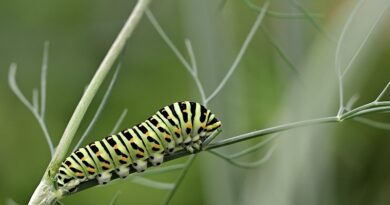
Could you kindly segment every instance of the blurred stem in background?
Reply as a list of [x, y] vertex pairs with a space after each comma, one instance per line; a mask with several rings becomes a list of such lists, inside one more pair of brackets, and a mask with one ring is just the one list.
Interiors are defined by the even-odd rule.
[[[215, 13], [218, 5], [217, 1], [198, 0], [200, 1], [188, 1], [182, 2], [180, 7], [183, 11], [183, 24], [184, 32], [193, 43], [197, 54], [199, 68], [207, 93], [213, 88], [218, 85], [222, 72], [227, 72], [222, 70], [224, 63], [217, 60], [218, 56], [230, 56], [225, 52], [233, 50], [231, 44], [225, 42], [232, 42], [231, 34], [232, 30], [228, 27], [232, 24], [227, 24], [226, 20], [222, 22], [214, 16], [222, 13]], [[231, 191], [232, 181], [224, 180], [229, 177], [229, 172], [228, 165], [222, 161], [210, 161], [213, 159], [203, 158], [199, 162], [202, 168], [201, 170], [202, 194], [203, 198], [202, 200], [204, 204], [224, 204], [228, 205], [234, 203], [234, 195]], [[221, 95], [217, 98], [217, 102], [212, 102], [208, 104], [222, 114], [220, 118], [225, 119], [224, 107], [228, 105], [218, 103]], [[216, 30], [217, 28], [223, 30], [225, 43], [221, 43], [220, 33]], [[192, 8], [202, 8], [202, 13], [198, 12]], [[219, 166], [221, 169], [217, 171], [212, 167]], [[211, 106], [217, 104], [222, 106]], [[226, 6], [223, 11], [226, 12]]]

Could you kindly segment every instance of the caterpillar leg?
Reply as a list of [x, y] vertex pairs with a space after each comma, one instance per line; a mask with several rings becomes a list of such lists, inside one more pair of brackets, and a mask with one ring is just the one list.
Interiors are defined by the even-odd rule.
[[192, 142], [184, 148], [189, 152], [192, 153], [196, 150], [200, 150], [201, 148], [202, 141], [201, 140], [197, 140], [197, 141]]
[[172, 145], [168, 145], [168, 154], [170, 154], [170, 155], [174, 153], [175, 151], [175, 146], [173, 143]]
[[164, 155], [160, 153], [156, 153], [154, 154], [149, 157], [149, 161], [154, 165], [152, 166], [157, 166], [161, 164], [162, 164], [164, 156]]
[[107, 171], [106, 172], [102, 172], [102, 173], [97, 175], [97, 178], [98, 182], [100, 185], [105, 184], [111, 181], [111, 179], [112, 173]]
[[81, 182], [77, 179], [73, 179], [75, 178], [71, 179], [68, 179], [71, 181], [67, 181], [65, 185], [59, 184], [61, 188], [67, 192], [71, 193], [77, 191], [77, 187], [80, 183]]
[[200, 135], [194, 135], [196, 136], [192, 137], [192, 142], [196, 142], [200, 140]]
[[192, 138], [191, 137], [187, 137], [184, 141], [184, 144], [189, 144], [192, 140]]
[[188, 152], [193, 153], [194, 151], [193, 147], [192, 146], [192, 139], [189, 135], [184, 141], [183, 145], [182, 145], [184, 149], [186, 149]]
[[138, 160], [132, 164], [132, 167], [138, 172], [142, 172], [146, 170], [147, 166], [147, 162], [142, 160]]
[[194, 142], [193, 143], [192, 145], [194, 149], [199, 150], [201, 149], [202, 141], [200, 140], [198, 140]]
[[189, 152], [192, 153], [194, 152], [194, 148], [191, 146], [193, 145], [189, 145], [184, 148]]
[[73, 193], [77, 191], [78, 189], [78, 187], [74, 187], [68, 190], [69, 193]]
[[129, 174], [129, 170], [130, 170], [128, 166], [121, 166], [115, 170], [116, 174], [120, 177], [122, 178], [126, 178]]

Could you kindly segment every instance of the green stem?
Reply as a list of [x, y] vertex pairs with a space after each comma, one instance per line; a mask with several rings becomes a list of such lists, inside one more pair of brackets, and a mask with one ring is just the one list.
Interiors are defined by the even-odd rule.
[[[373, 110], [370, 108], [378, 108], [383, 107], [390, 106], [390, 101], [379, 102], [375, 101], [374, 102], [368, 103], [345, 113], [340, 117], [340, 120], [343, 120], [351, 118], [363, 114], [361, 113], [366, 114], [370, 112], [377, 112], [377, 110]], [[369, 110], [369, 112], [366, 111]]]
[[112, 45], [107, 54], [100, 65], [81, 99], [72, 116], [69, 122], [59, 143], [58, 147], [52, 160], [50, 164], [51, 171], [55, 172], [58, 168], [61, 161], [65, 158], [70, 145], [79, 126], [89, 106], [105, 78], [123, 49], [128, 39], [131, 35], [138, 24], [143, 14], [151, 0], [139, 0], [133, 11]]
[[[267, 16], [276, 18], [291, 19], [302, 19], [306, 18], [306, 15], [302, 13], [285, 13], [276, 11], [268, 10], [267, 9], [266, 14]], [[258, 6], [249, 0], [243, 0], [244, 2], [248, 7], [254, 11], [259, 12], [265, 8]], [[310, 14], [311, 16], [318, 17], [322, 17], [321, 15], [317, 14]]]
[[30, 200], [29, 205], [42, 204], [49, 204], [54, 202], [57, 198], [61, 196], [60, 194], [56, 193], [52, 184], [53, 175], [57, 170], [61, 162], [65, 158], [75, 134], [89, 106], [106, 76], [111, 69], [114, 63], [122, 51], [128, 39], [132, 34], [139, 22], [143, 14], [152, 0], [139, 0], [136, 5], [116, 39], [109, 50], [96, 72], [75, 110], [69, 122], [59, 143], [52, 159], [41, 181]]
[[191, 155], [189, 159], [188, 159], [184, 168], [177, 179], [173, 188], [169, 193], [169, 194], [166, 198], [162, 204], [166, 205], [169, 204], [170, 201], [176, 192], [182, 181], [183, 181], [184, 177], [188, 171], [190, 166], [195, 159], [196, 157], [196, 155]]
[[336, 117], [325, 117], [323, 118], [314, 119], [308, 120], [295, 122], [277, 126], [264, 129], [251, 132], [225, 139], [209, 145], [206, 150], [214, 149], [243, 141], [251, 139], [257, 137], [267, 135], [273, 133], [280, 132], [295, 128], [312, 125], [315, 124], [319, 124], [333, 122], [337, 122], [340, 120]]

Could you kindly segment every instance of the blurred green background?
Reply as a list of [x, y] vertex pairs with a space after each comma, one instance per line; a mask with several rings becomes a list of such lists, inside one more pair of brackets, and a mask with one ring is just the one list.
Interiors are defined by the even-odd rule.
[[[57, 144], [72, 113], [85, 88], [132, 9], [136, 1], [56, 1], [40, 0], [36, 1], [2, 0], [0, 6], [0, 205], [11, 199], [20, 204], [26, 204], [42, 176], [50, 158], [49, 150], [37, 121], [9, 89], [7, 77], [10, 63], [17, 62], [17, 83], [27, 98], [32, 99], [32, 88], [39, 88], [43, 45], [44, 41], [50, 41], [46, 121], [52, 140]], [[352, 120], [336, 124], [318, 125], [286, 132], [278, 137], [279, 146], [267, 163], [255, 169], [237, 168], [208, 153], [200, 153], [170, 204], [390, 204], [390, 147], [389, 129], [377, 129]], [[301, 13], [307, 11], [321, 16], [313, 19], [303, 18], [277, 18], [267, 14], [263, 22], [274, 41], [281, 47], [279, 52], [261, 30], [257, 32], [236, 71], [224, 88], [209, 105], [224, 124], [220, 139], [289, 122], [335, 115], [338, 108], [338, 93], [334, 62], [336, 43], [348, 16], [358, 1], [300, 0], [298, 5], [288, 0], [272, 0], [270, 10], [287, 13]], [[179, 100], [201, 101], [194, 81], [145, 17], [129, 41], [118, 80], [106, 107], [93, 131], [84, 144], [107, 136], [124, 108], [129, 112], [120, 128], [125, 128], [143, 120], [163, 106]], [[151, 10], [180, 51], [186, 53], [184, 38], [192, 41], [202, 82], [207, 94], [211, 93], [222, 79], [237, 54], [257, 15], [244, 1], [198, 0], [161, 0], [152, 2]], [[356, 94], [360, 96], [356, 105], [372, 102], [390, 79], [390, 36], [389, 17], [387, 13], [381, 20], [345, 79], [345, 95], [346, 101]], [[61, 200], [66, 204], [108, 204], [119, 190], [118, 204], [159, 204], [168, 192], [140, 185], [128, 180], [118, 180], [108, 185], [89, 189]], [[339, 57], [344, 67], [373, 23], [373, 19], [389, 2], [382, 0], [365, 0], [346, 34]], [[104, 92], [103, 86], [90, 108], [77, 135], [78, 140], [93, 115]], [[253, 140], [218, 150], [227, 153], [241, 150], [259, 141]], [[179, 172], [174, 172], [150, 177], [156, 181], [173, 182]], [[367, 117], [383, 122], [390, 122], [389, 114], [376, 114]], [[248, 159], [257, 159], [264, 155], [266, 148]], [[287, 56], [296, 71], [281, 57], [280, 52]], [[186, 159], [180, 159], [167, 164], [177, 164]], [[257, 5], [262, 5], [264, 1], [253, 1]]]

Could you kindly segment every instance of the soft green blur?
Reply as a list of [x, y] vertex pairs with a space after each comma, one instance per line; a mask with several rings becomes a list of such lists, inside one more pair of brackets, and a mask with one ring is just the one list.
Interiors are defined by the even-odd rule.
[[[49, 150], [38, 123], [30, 112], [9, 89], [7, 76], [10, 63], [17, 62], [17, 83], [28, 99], [32, 99], [32, 89], [40, 87], [40, 70], [44, 40], [50, 41], [46, 120], [53, 141], [57, 144], [67, 123], [85, 88], [134, 5], [134, 1], [56, 1], [40, 0], [36, 1], [2, 0], [0, 6], [0, 205], [11, 199], [20, 204], [26, 204], [42, 176], [50, 158]], [[371, 127], [351, 120], [343, 123], [322, 125], [285, 132], [278, 138], [279, 146], [268, 162], [259, 168], [247, 170], [235, 167], [208, 153], [200, 153], [170, 204], [265, 204], [270, 205], [309, 204], [390, 204], [390, 131]], [[289, 122], [335, 115], [338, 109], [338, 91], [334, 63], [335, 47], [343, 25], [356, 1], [303, 0], [298, 2], [310, 12], [322, 14], [316, 19], [319, 29], [308, 19], [278, 19], [267, 16], [263, 22], [282, 50], [299, 72], [292, 70], [259, 29], [241, 62], [226, 86], [208, 105], [223, 123], [223, 132], [220, 139]], [[91, 134], [84, 144], [108, 135], [122, 111], [127, 108], [129, 112], [120, 128], [131, 126], [144, 120], [163, 106], [179, 100], [201, 100], [193, 80], [177, 58], [167, 46], [145, 17], [129, 41], [119, 76], [107, 105]], [[243, 1], [203, 0], [154, 0], [151, 7], [157, 19], [178, 48], [188, 58], [184, 42], [186, 38], [192, 41], [202, 82], [208, 95], [212, 92], [227, 72], [256, 17], [255, 13]], [[346, 101], [356, 94], [360, 97], [356, 105], [373, 101], [390, 79], [390, 37], [389, 17], [385, 14], [345, 78], [345, 97]], [[168, 192], [136, 184], [130, 180], [117, 180], [109, 185], [89, 189], [61, 200], [66, 204], [109, 204], [116, 193], [120, 192], [117, 204], [160, 204]], [[379, 8], [385, 5], [385, 0], [366, 0], [346, 36], [341, 52], [342, 66], [345, 66], [362, 40]], [[108, 84], [109, 76], [89, 110], [75, 139], [78, 139], [91, 119]], [[272, 0], [271, 10], [293, 13], [303, 12], [288, 0]], [[179, 171], [148, 177], [160, 182], [174, 182]], [[218, 150], [225, 152], [239, 151], [259, 140], [253, 140]], [[372, 119], [390, 123], [389, 113], [366, 116]], [[245, 159], [254, 160], [262, 157], [267, 147], [254, 156]], [[186, 160], [180, 159], [166, 164], [177, 164]], [[254, 1], [259, 6], [264, 1]]]

